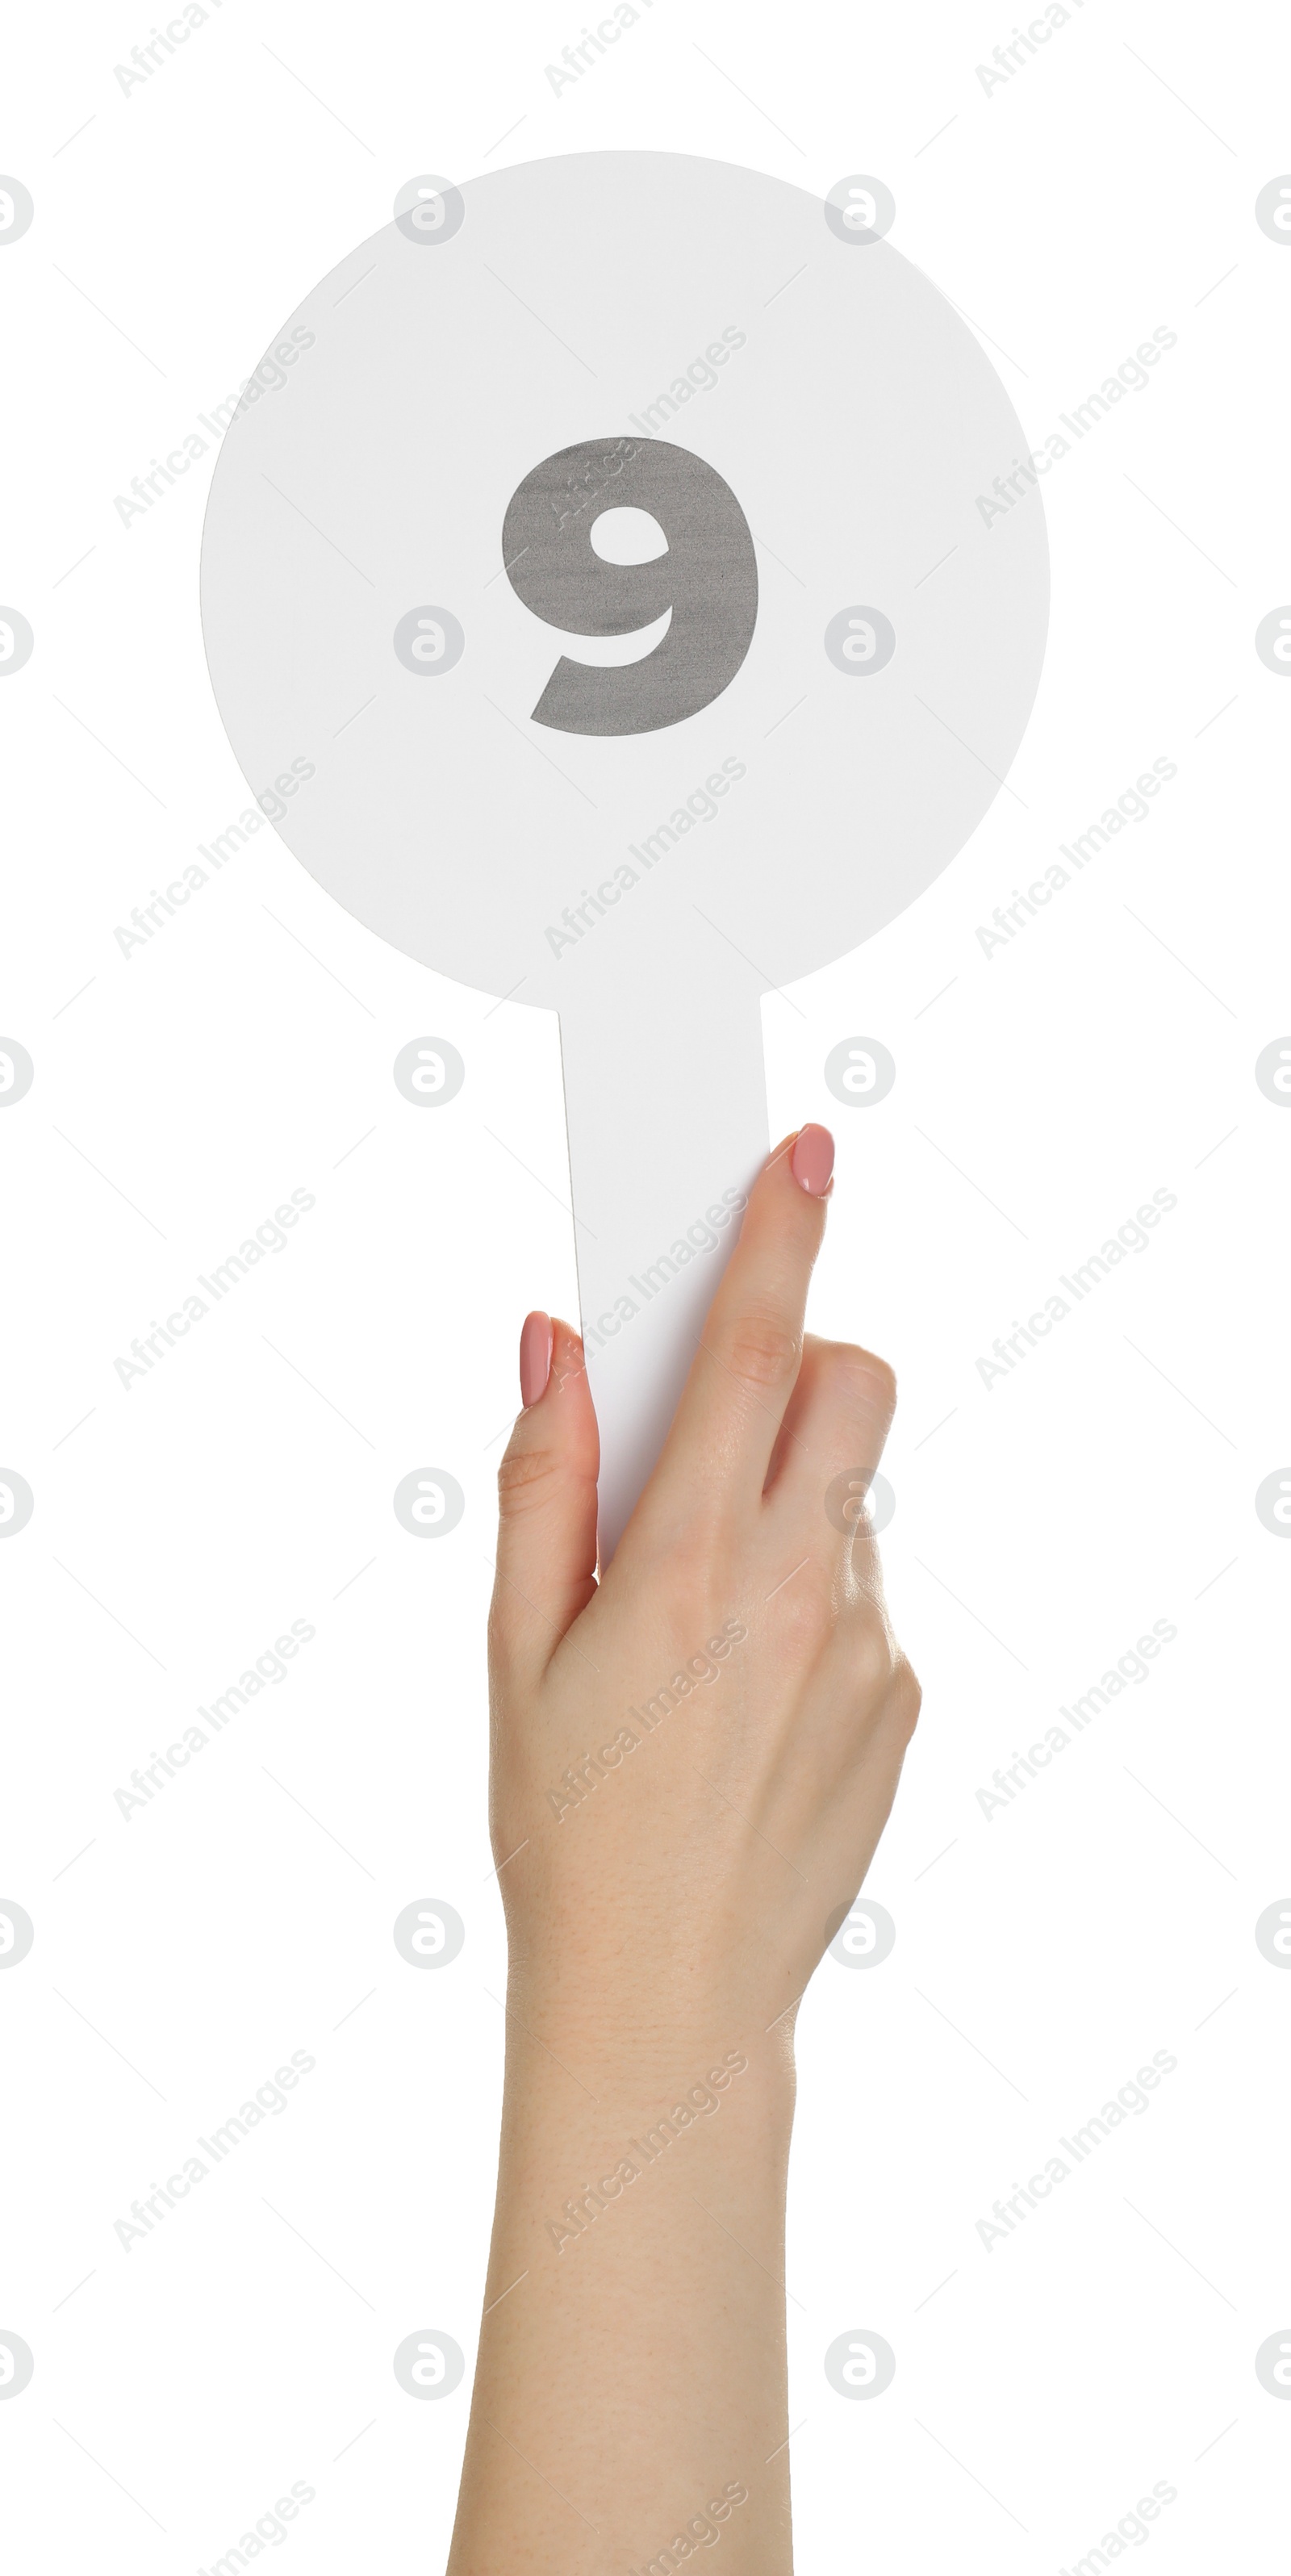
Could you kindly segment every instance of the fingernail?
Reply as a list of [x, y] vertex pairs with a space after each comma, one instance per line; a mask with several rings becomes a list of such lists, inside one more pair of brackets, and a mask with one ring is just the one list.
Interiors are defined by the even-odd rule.
[[829, 1130], [817, 1124], [809, 1124], [799, 1133], [790, 1158], [792, 1175], [807, 1194], [817, 1197], [823, 1196], [829, 1185], [833, 1169], [835, 1152], [834, 1139]]
[[519, 1363], [522, 1409], [530, 1409], [545, 1393], [549, 1379], [553, 1345], [553, 1330], [550, 1316], [540, 1310], [527, 1315], [521, 1333]]

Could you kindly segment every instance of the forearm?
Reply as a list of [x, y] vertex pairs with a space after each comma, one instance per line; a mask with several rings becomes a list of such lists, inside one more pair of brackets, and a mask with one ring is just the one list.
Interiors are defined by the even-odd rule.
[[784, 2576], [791, 2566], [783, 2262], [785, 2184], [793, 2101], [792, 2063], [785, 2033], [685, 2028], [625, 2048], [620, 2034], [558, 2024], [524, 1996], [510, 2016], [497, 2205], [466, 2462], [449, 2576], [593, 2576], [642, 2569], [683, 2533], [693, 2551], [724, 2541], [727, 2576]]
[[792, 2022], [800, 1997], [861, 1882], [888, 1812], [918, 1706], [918, 1688], [892, 1637], [865, 1515], [832, 1510], [831, 1495], [864, 1493], [893, 1411], [892, 1373], [867, 1352], [800, 1339], [807, 1279], [822, 1233], [833, 1143], [811, 1127], [770, 1158], [755, 1187], [663, 1453], [610, 1563], [596, 1580], [598, 1442], [581, 1347], [569, 1328], [535, 1312], [522, 1336], [522, 1412], [501, 1470], [498, 1578], [491, 1616], [491, 1830], [509, 1923], [507, 2062], [498, 2198], [451, 2576], [664, 2576], [719, 2544], [726, 2576], [787, 2576], [792, 2565], [783, 2265], [786, 2175], [793, 2108]]

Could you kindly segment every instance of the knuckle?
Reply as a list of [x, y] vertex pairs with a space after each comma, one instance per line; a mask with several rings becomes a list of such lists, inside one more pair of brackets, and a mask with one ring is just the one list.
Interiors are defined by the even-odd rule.
[[920, 1682], [904, 1655], [898, 1652], [889, 1692], [889, 1703], [892, 1714], [904, 1742], [908, 1743], [915, 1732], [922, 1704], [922, 1690]]
[[823, 1342], [813, 1355], [821, 1391], [836, 1410], [840, 1426], [847, 1425], [853, 1435], [862, 1433], [883, 1443], [897, 1406], [897, 1384], [894, 1370], [883, 1358], [853, 1343]]
[[732, 1326], [724, 1355], [728, 1367], [737, 1378], [753, 1388], [775, 1388], [795, 1373], [800, 1359], [800, 1337], [772, 1313], [754, 1310], [742, 1314]]
[[858, 1696], [872, 1709], [886, 1701], [893, 1688], [897, 1659], [892, 1641], [882, 1618], [870, 1614], [857, 1623], [851, 1643], [851, 1661], [854, 1686]]
[[503, 1521], [512, 1520], [543, 1505], [555, 1491], [561, 1472], [561, 1463], [557, 1453], [546, 1449], [521, 1449], [507, 1452], [501, 1460], [498, 1471], [499, 1518]]
[[840, 1344], [834, 1346], [833, 1373], [838, 1380], [840, 1392], [858, 1409], [863, 1409], [889, 1421], [896, 1408], [897, 1386], [894, 1370], [884, 1359], [856, 1345]]

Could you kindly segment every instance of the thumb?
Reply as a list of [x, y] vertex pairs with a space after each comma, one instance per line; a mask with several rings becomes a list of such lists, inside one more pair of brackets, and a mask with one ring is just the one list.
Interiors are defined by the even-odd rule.
[[599, 1438], [581, 1342], [570, 1326], [537, 1311], [527, 1316], [520, 1340], [522, 1408], [499, 1469], [499, 1533], [490, 1628], [491, 1645], [503, 1676], [532, 1684], [540, 1680], [563, 1635], [595, 1593]]

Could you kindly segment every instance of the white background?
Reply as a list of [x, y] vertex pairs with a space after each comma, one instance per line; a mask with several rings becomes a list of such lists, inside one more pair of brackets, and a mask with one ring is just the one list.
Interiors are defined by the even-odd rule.
[[[34, 1518], [0, 1553], [7, 1650], [0, 1890], [34, 1919], [34, 1948], [0, 1983], [8, 2243], [0, 2320], [35, 2352], [32, 2385], [0, 2411], [14, 2570], [206, 2568], [299, 2480], [317, 2491], [281, 2543], [300, 2572], [440, 2565], [451, 2525], [491, 2207], [505, 1952], [485, 1828], [484, 1636], [496, 1467], [527, 1305], [576, 1313], [555, 1022], [414, 968], [329, 904], [268, 828], [144, 949], [123, 958], [112, 931], [248, 804], [206, 681], [195, 576], [211, 454], [127, 528], [112, 504], [252, 367], [304, 291], [381, 223], [405, 178], [613, 145], [699, 151], [823, 191], [847, 171], [879, 172], [898, 201], [893, 239], [972, 317], [1035, 443], [1160, 325], [1178, 345], [1046, 479], [1054, 606], [1040, 699], [1009, 785], [957, 863], [884, 935], [764, 1010], [772, 1133], [824, 1116], [838, 1132], [838, 1182], [811, 1320], [886, 1353], [901, 1380], [884, 1554], [895, 1618], [925, 1686], [924, 1716], [869, 1888], [897, 1920], [892, 1957], [866, 1974], [825, 1961], [802, 2010], [789, 2267], [797, 2561], [807, 2571], [1068, 2568], [1161, 2480], [1178, 2490], [1144, 2541], [1159, 2569], [1272, 2571], [1291, 2414], [1255, 2378], [1255, 2349], [1291, 2319], [1285, 2216], [1287, 1976], [1259, 1954], [1254, 1919], [1288, 1891], [1284, 1545], [1256, 1519], [1254, 1488], [1291, 1457], [1285, 1366], [1289, 1118], [1255, 1086], [1255, 1055], [1289, 1028], [1283, 687], [1252, 649], [1257, 620], [1291, 595], [1284, 497], [1290, 257], [1255, 225], [1256, 190], [1286, 166], [1287, 31], [1271, 9], [1088, 5], [989, 95], [975, 76], [1013, 22], [981, 5], [767, 14], [663, 0], [558, 96], [543, 75], [582, 23], [549, 7], [452, 13], [227, 2], [140, 88], [113, 79], [150, 22], [122, 7], [73, 5], [8, 26], [0, 161], [35, 197], [33, 228], [0, 253], [7, 468], [0, 593], [35, 629], [33, 658], [0, 687], [6, 790], [0, 1027], [35, 1059], [33, 1089], [1, 1118], [6, 1332], [1, 1458], [33, 1487]], [[127, 1824], [112, 1795], [296, 1618], [318, 1630], [290, 1670]], [[317, 1198], [288, 1241], [127, 1393], [112, 1364], [296, 1187]], [[289, 2102], [127, 2254], [112, 2226], [297, 2049], [317, 2059]], [[1179, 775], [1037, 919], [988, 959], [974, 932], [1159, 757]], [[988, 1390], [974, 1363], [1160, 1188], [1179, 1204], [1042, 1346]], [[1158, 2050], [1178, 2067], [1044, 2205], [988, 2253], [975, 2225]], [[987, 1821], [975, 1793], [1160, 1619], [1179, 1636], [1048, 1770]], [[427, 1031], [451, 1039], [468, 1066], [457, 1101], [426, 1115], [393, 1088], [396, 1049]], [[428, 2325], [462, 2344], [469, 2376], [442, 2404], [412, 2403], [391, 2374], [395, 2344]], [[894, 2385], [871, 2405], [838, 2398], [820, 2364], [836, 2334], [869, 2326], [896, 2349]], [[841, 1108], [822, 1080], [829, 1047], [859, 1032], [892, 1050], [898, 1083], [872, 1110]], [[394, 1483], [433, 1462], [465, 1488], [460, 1528], [427, 1547], [394, 1520]], [[424, 1894], [458, 1908], [467, 1944], [438, 1975], [405, 1966], [390, 1924]]]

